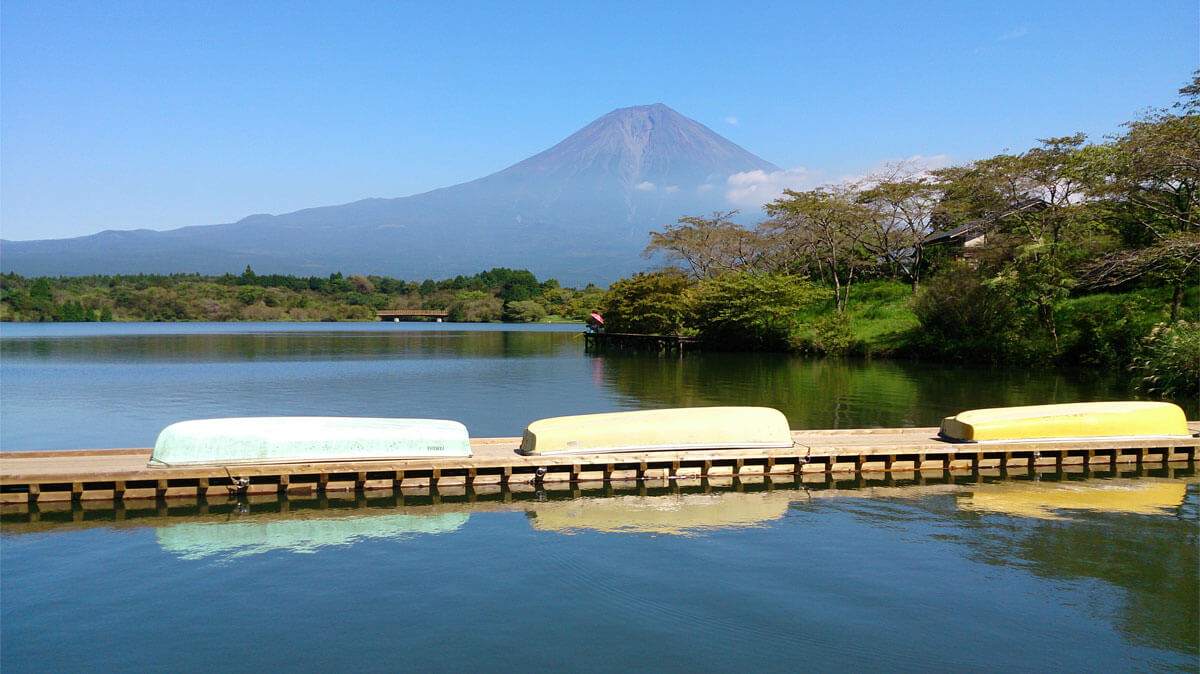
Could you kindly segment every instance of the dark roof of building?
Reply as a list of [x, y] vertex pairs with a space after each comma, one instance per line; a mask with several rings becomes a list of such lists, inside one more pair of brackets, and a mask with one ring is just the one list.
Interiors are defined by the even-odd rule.
[[1049, 205], [1041, 198], [1031, 198], [1020, 202], [1009, 208], [969, 222], [949, 230], [933, 233], [924, 239], [924, 245], [932, 245], [942, 243], [969, 236], [977, 232], [982, 233], [984, 229], [1005, 218], [1023, 212], [1041, 210]]

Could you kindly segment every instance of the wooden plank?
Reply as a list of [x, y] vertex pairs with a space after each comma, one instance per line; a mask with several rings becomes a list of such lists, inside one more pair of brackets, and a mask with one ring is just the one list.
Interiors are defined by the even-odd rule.
[[[1147, 446], [1147, 441], [1099, 440], [1025, 442], [997, 444], [949, 443], [936, 438], [936, 428], [852, 429], [793, 431], [794, 448], [640, 452], [526, 457], [517, 453], [520, 438], [487, 438], [472, 440], [474, 456], [462, 458], [336, 462], [164, 468], [147, 466], [150, 449], [70, 450], [0, 453], [0, 486], [8, 487], [4, 502], [53, 500], [95, 498], [107, 492], [107, 498], [143, 498], [209, 495], [225, 490], [230, 475], [252, 481], [244, 491], [301, 493], [325, 489], [344, 492], [372, 488], [475, 484], [534, 483], [538, 467], [544, 469], [543, 481], [553, 483], [593, 480], [668, 479], [772, 474], [915, 470], [1043, 469], [1061, 470], [1064, 466], [1161, 464], [1166, 461], [1194, 461], [1200, 449], [1199, 438], [1171, 440], [1168, 446]], [[393, 479], [367, 480], [368, 473], [394, 475]], [[85, 487], [85, 483], [112, 483], [112, 488]], [[352, 476], [330, 483], [332, 474]], [[67, 485], [44, 492], [41, 485]], [[1200, 424], [1191, 421], [1192, 430], [1200, 431]], [[307, 476], [298, 484], [291, 476]]]

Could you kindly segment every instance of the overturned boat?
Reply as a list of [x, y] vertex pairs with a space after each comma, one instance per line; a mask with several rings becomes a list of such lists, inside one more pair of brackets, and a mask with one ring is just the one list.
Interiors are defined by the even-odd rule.
[[1164, 402], [1128, 401], [1056, 404], [971, 410], [943, 419], [938, 436], [953, 442], [991, 442], [1063, 439], [1137, 438], [1172, 438], [1191, 437], [1185, 414], [1179, 406]]
[[425, 458], [468, 457], [472, 455], [468, 432], [463, 424], [449, 420], [328, 417], [250, 417], [183, 421], [170, 425], [159, 434], [149, 463], [151, 467], [294, 463]]
[[526, 455], [549, 455], [648, 451], [791, 447], [793, 443], [786, 417], [778, 410], [761, 407], [698, 407], [566, 416], [538, 420], [528, 425], [524, 432], [519, 452]]

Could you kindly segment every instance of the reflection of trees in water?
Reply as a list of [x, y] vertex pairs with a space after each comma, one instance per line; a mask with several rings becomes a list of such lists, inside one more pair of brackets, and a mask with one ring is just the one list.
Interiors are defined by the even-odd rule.
[[216, 362], [254, 360], [263, 361], [446, 357], [519, 357], [554, 356], [567, 351], [574, 353], [582, 348], [578, 334], [567, 332], [481, 331], [457, 331], [449, 328], [443, 331], [399, 332], [275, 332], [240, 334], [125, 335], [5, 340], [1, 346], [5, 358], [45, 359], [111, 362], [136, 361], [187, 361]]
[[[1017, 565], [1037, 575], [1057, 579], [1096, 579], [1119, 589], [1111, 603], [1116, 605], [1116, 615], [1105, 617], [1133, 643], [1196, 654], [1199, 623], [1197, 599], [1200, 594], [1198, 547], [1200, 543], [1200, 491], [1197, 484], [1189, 484], [1185, 499], [1168, 515], [1145, 515], [1114, 512], [1072, 511], [1066, 519], [1040, 519], [991, 515], [962, 509], [956, 517], [966, 525], [962, 541], [972, 548], [972, 560], [998, 566]], [[1098, 596], [1090, 604], [1092, 611], [1104, 611], [1109, 602]]]
[[898, 361], [870, 361], [847, 359], [810, 359], [777, 354], [734, 354], [704, 353], [677, 358], [607, 353], [602, 359], [605, 384], [623, 396], [631, 397], [647, 407], [675, 407], [711, 405], [762, 405], [783, 410], [793, 428], [907, 427], [937, 425], [944, 416], [975, 407], [1080, 401], [1118, 397], [1123, 393], [1111, 383], [1060, 372], [1027, 369], [1011, 370]]
[[[846, 497], [835, 505], [839, 510], [869, 525], [885, 529], [915, 526], [938, 539], [964, 545], [966, 559], [991, 566], [1014, 567], [1044, 578], [1080, 583], [1074, 592], [1087, 592], [1089, 579], [1102, 582], [1101, 594], [1081, 595], [1079, 600], [1097, 619], [1109, 623], [1133, 644], [1191, 654], [1200, 652], [1196, 636], [1200, 628], [1197, 599], [1200, 594], [1200, 486], [1193, 478], [1160, 480], [1151, 478], [987, 482], [979, 485], [946, 483], [884, 488], [842, 488], [811, 491], [812, 502], [797, 501], [790, 507], [803, 511]], [[1060, 497], [1063, 490], [1107, 492], [1106, 498], [1085, 498], [1081, 501], [1107, 501], [1107, 511], [1080, 509], [1080, 500]], [[1129, 490], [1128, 510], [1114, 492]], [[1045, 494], [1040, 503], [1028, 498], [1032, 491]], [[1150, 500], [1172, 494], [1171, 501], [1164, 499], [1148, 508]], [[989, 496], [986, 507], [974, 497], [982, 493]], [[854, 501], [861, 496], [874, 499], [868, 504]], [[1005, 494], [1017, 497], [1006, 503]]]

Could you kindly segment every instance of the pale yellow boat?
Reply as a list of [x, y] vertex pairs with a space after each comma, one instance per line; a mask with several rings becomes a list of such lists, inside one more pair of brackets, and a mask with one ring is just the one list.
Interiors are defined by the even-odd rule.
[[1138, 438], [1184, 438], [1190, 436], [1185, 414], [1179, 406], [1164, 402], [1127, 401], [1059, 404], [971, 410], [943, 419], [939, 435], [945, 439], [956, 442], [992, 442], [1059, 439]]
[[787, 418], [778, 410], [760, 407], [699, 407], [580, 415], [541, 419], [530, 424], [525, 430], [520, 448], [522, 455], [540, 455], [679, 450], [754, 448], [788, 448], [793, 444]]

